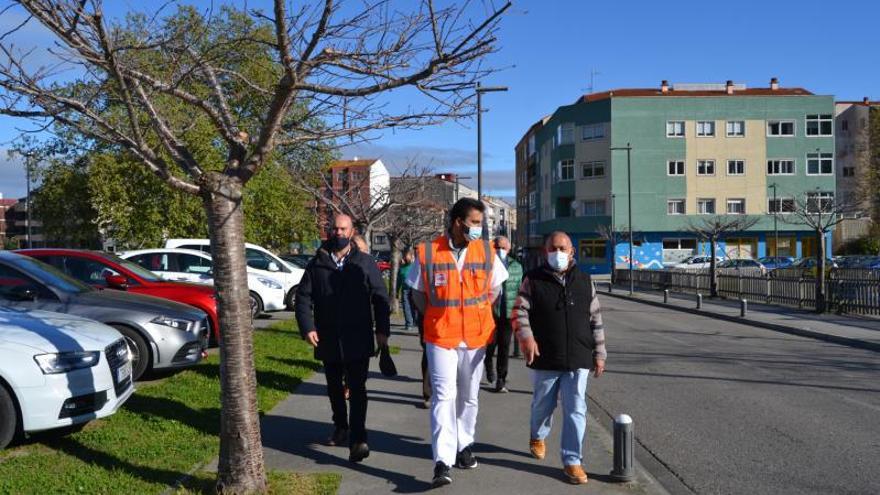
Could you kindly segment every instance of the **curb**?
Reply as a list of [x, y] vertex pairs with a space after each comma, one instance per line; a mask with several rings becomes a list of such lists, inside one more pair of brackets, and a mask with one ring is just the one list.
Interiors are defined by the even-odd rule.
[[743, 324], [747, 324], [779, 332], [823, 341], [869, 351], [880, 352], [880, 344], [852, 338], [838, 336], [791, 326], [783, 325], [716, 313], [714, 312], [679, 306], [640, 298], [636, 296], [631, 296], [606, 291], [599, 294], [640, 303], [717, 319]]

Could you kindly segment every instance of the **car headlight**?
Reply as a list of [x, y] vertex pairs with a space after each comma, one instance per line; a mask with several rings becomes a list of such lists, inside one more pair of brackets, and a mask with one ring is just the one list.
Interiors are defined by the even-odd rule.
[[275, 289], [282, 289], [283, 287], [281, 284], [274, 280], [266, 278], [261, 277], [257, 277], [258, 281], [262, 284], [270, 288]]
[[34, 356], [35, 361], [41, 369], [44, 374], [51, 374], [66, 373], [74, 370], [93, 367], [98, 364], [100, 357], [100, 351], [74, 351], [67, 352], [44, 354]]
[[150, 321], [151, 323], [171, 327], [183, 331], [187, 331], [192, 323], [190, 320], [174, 318], [170, 317], [163, 316], [159, 316]]

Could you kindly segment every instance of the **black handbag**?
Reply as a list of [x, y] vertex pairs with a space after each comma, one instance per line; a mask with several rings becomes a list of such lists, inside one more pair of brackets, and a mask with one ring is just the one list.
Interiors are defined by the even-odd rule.
[[386, 345], [379, 348], [379, 365], [382, 376], [391, 377], [397, 376], [397, 370], [390, 353], [390, 348]]

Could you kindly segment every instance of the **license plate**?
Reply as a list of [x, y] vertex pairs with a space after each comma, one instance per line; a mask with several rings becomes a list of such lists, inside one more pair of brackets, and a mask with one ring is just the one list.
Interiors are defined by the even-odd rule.
[[131, 362], [127, 362], [116, 370], [117, 383], [120, 383], [131, 376], [132, 370], [132, 366]]

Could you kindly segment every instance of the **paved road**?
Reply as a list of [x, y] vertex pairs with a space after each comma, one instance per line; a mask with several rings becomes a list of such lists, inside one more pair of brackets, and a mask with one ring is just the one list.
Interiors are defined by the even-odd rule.
[[602, 298], [610, 354], [606, 379], [589, 391], [593, 401], [611, 413], [628, 412], [635, 418], [637, 439], [691, 490], [701, 494], [880, 494], [880, 354], [612, 298]]

